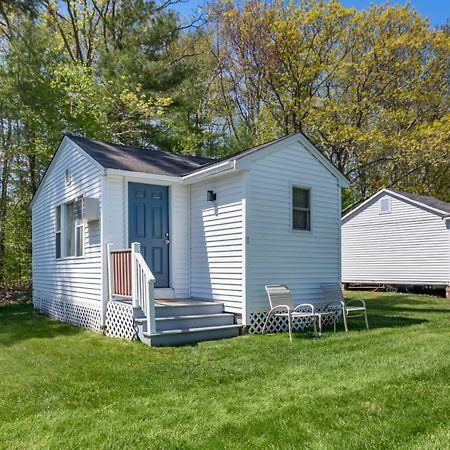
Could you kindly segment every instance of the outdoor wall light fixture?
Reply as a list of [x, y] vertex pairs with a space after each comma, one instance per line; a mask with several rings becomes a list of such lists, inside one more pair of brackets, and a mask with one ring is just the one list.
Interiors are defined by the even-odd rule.
[[212, 202], [216, 201], [216, 193], [212, 190], [208, 190], [207, 193], [207, 200], [208, 202]]

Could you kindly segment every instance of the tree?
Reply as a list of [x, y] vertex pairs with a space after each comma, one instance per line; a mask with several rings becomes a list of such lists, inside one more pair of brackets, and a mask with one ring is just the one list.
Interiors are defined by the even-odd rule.
[[[286, 4], [279, 2], [269, 3], [250, 0], [241, 6], [230, 3], [220, 3], [211, 11], [218, 42], [213, 49], [221, 71], [223, 103], [228, 107], [224, 119], [237, 140], [250, 137], [254, 143], [295, 131], [304, 131], [351, 181], [354, 189], [346, 196], [346, 202], [358, 201], [386, 185], [429, 195], [448, 194], [450, 184], [436, 174], [448, 171], [449, 159], [448, 125], [449, 97], [449, 72], [448, 57], [450, 46], [448, 31], [434, 29], [410, 7], [374, 6], [363, 12], [345, 8], [336, 1], [311, 0]], [[433, 182], [440, 179], [440, 188], [436, 191]]]

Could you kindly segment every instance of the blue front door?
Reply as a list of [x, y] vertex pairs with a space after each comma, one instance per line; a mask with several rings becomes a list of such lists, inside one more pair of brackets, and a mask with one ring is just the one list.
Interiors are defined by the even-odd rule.
[[169, 234], [168, 211], [168, 187], [137, 183], [128, 183], [129, 237], [129, 243], [138, 242], [141, 244], [141, 252], [148, 265], [155, 277], [155, 287], [169, 287]]

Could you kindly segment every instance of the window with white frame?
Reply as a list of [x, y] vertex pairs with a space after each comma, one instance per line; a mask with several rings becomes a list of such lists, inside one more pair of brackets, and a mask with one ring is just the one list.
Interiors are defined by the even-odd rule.
[[60, 205], [56, 207], [55, 216], [55, 255], [57, 259], [62, 257], [61, 256], [61, 249], [62, 221], [61, 207]]
[[84, 252], [84, 226], [82, 220], [77, 220], [75, 214], [75, 201], [71, 201], [57, 206], [56, 211], [56, 225], [55, 236], [56, 258], [76, 256], [83, 256]]
[[292, 230], [311, 231], [311, 220], [310, 197], [310, 189], [299, 187], [294, 186], [292, 189]]

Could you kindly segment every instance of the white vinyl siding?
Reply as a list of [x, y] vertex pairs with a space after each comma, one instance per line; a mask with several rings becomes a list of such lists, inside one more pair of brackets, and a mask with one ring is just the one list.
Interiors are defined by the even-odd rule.
[[[283, 146], [278, 150], [256, 159], [250, 165], [247, 205], [247, 314], [267, 310], [268, 300], [264, 287], [268, 284], [286, 284], [291, 289], [295, 303], [313, 302], [322, 302], [320, 287], [321, 283], [340, 282], [340, 190], [337, 179], [308, 151], [299, 143], [294, 142]], [[307, 187], [310, 193], [310, 232], [292, 230], [292, 186]]]
[[126, 222], [128, 218], [126, 195], [126, 181], [124, 177], [120, 176], [107, 175], [105, 178], [104, 197], [104, 216], [105, 220], [104, 227], [104, 243], [112, 243], [114, 249], [119, 249], [128, 248], [128, 238], [126, 235]]
[[[191, 255], [191, 297], [202, 299], [212, 299], [223, 303], [227, 312], [242, 313], [243, 285], [243, 259], [242, 232], [243, 220], [242, 201], [243, 195], [242, 174], [220, 176], [211, 180], [192, 185], [190, 205], [191, 225], [190, 245]], [[218, 199], [214, 202], [207, 202], [207, 190], [214, 190]]]
[[[432, 285], [450, 285], [450, 248], [449, 231], [444, 220], [439, 216], [422, 208], [392, 196], [385, 195], [383, 198], [377, 197], [345, 220], [342, 226], [342, 277], [344, 282]], [[382, 200], [390, 198], [391, 213], [380, 213]]]
[[189, 298], [189, 197], [189, 186], [173, 184], [170, 188], [169, 211], [170, 229], [170, 262], [171, 272], [170, 276], [171, 282], [171, 286], [175, 291], [176, 298]]
[[[101, 171], [93, 161], [73, 144], [66, 139], [55, 158], [35, 200], [32, 209], [33, 290], [35, 295], [39, 295], [54, 301], [62, 301], [76, 303], [93, 302], [98, 305], [101, 299], [101, 228], [100, 221], [90, 223], [82, 228], [84, 245], [84, 255], [80, 258], [74, 257], [65, 257], [64, 248], [68, 245], [64, 241], [64, 232], [61, 241], [62, 258], [56, 259], [56, 241], [61, 234], [57, 232], [57, 207], [73, 200], [80, 195], [101, 198]], [[70, 172], [71, 183], [66, 183], [66, 169]]]

